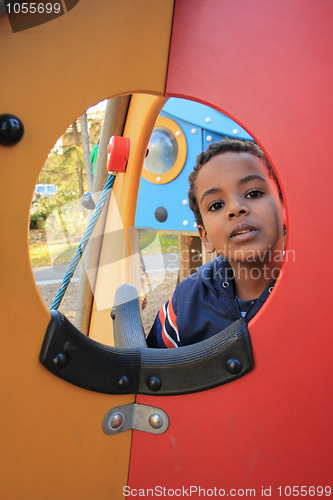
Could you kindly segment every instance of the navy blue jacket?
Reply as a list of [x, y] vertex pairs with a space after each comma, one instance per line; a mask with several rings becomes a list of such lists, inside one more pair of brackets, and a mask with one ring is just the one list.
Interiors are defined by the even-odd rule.
[[[220, 255], [212, 261], [198, 268], [197, 272], [180, 282], [171, 298], [159, 311], [147, 339], [148, 347], [169, 348], [189, 345], [208, 338], [219, 332], [241, 317], [239, 303], [235, 297], [231, 265]], [[272, 289], [273, 281], [258, 298], [252, 301], [244, 319], [248, 321], [257, 313], [267, 298]]]

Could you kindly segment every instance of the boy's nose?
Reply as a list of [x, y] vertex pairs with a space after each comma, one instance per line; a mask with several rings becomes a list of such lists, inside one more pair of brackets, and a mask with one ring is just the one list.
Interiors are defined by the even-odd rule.
[[243, 206], [239, 207], [232, 207], [228, 210], [227, 214], [228, 218], [232, 219], [232, 218], [241, 216], [243, 215], [247, 215], [249, 212], [246, 206]]

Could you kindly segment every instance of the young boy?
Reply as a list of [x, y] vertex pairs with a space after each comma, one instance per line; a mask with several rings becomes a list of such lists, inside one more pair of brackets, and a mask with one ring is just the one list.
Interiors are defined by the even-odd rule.
[[184, 346], [203, 340], [214, 335], [241, 317], [245, 317], [247, 322], [257, 313], [269, 295], [280, 270], [283, 258], [284, 222], [284, 212], [282, 195], [274, 172], [268, 160], [258, 145], [252, 142], [235, 139], [225, 139], [209, 146], [206, 152], [201, 153], [190, 176], [189, 202], [197, 223], [199, 234], [207, 252], [217, 252], [218, 257], [199, 268], [197, 272], [181, 282], [170, 299], [160, 310], [147, 339], [148, 346], [170, 348]]

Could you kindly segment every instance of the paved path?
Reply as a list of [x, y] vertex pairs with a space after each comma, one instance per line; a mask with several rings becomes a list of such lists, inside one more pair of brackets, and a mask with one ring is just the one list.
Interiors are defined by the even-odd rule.
[[[179, 268], [179, 261], [177, 253], [169, 253], [171, 254], [159, 255], [148, 255], [143, 258], [147, 273], [167, 271], [177, 271]], [[33, 272], [37, 285], [48, 285], [60, 283], [65, 275], [68, 267], [68, 265], [62, 265], [60, 266], [46, 266], [33, 268]], [[72, 282], [78, 281], [80, 276], [80, 263], [73, 277]]]

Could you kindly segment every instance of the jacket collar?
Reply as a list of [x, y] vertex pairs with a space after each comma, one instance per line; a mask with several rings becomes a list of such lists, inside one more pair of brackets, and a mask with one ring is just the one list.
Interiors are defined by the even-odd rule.
[[[218, 256], [212, 261], [198, 268], [197, 271], [205, 286], [215, 292], [215, 293], [230, 297], [234, 297], [234, 281], [232, 268], [228, 261], [222, 256]], [[266, 288], [258, 298], [257, 301], [264, 302], [272, 291], [275, 281], [272, 281]]]
[[212, 261], [198, 268], [197, 272], [207, 288], [209, 288], [216, 293], [225, 295], [230, 296], [234, 296], [233, 283], [233, 272], [231, 267], [228, 261], [222, 256], [218, 256]]

